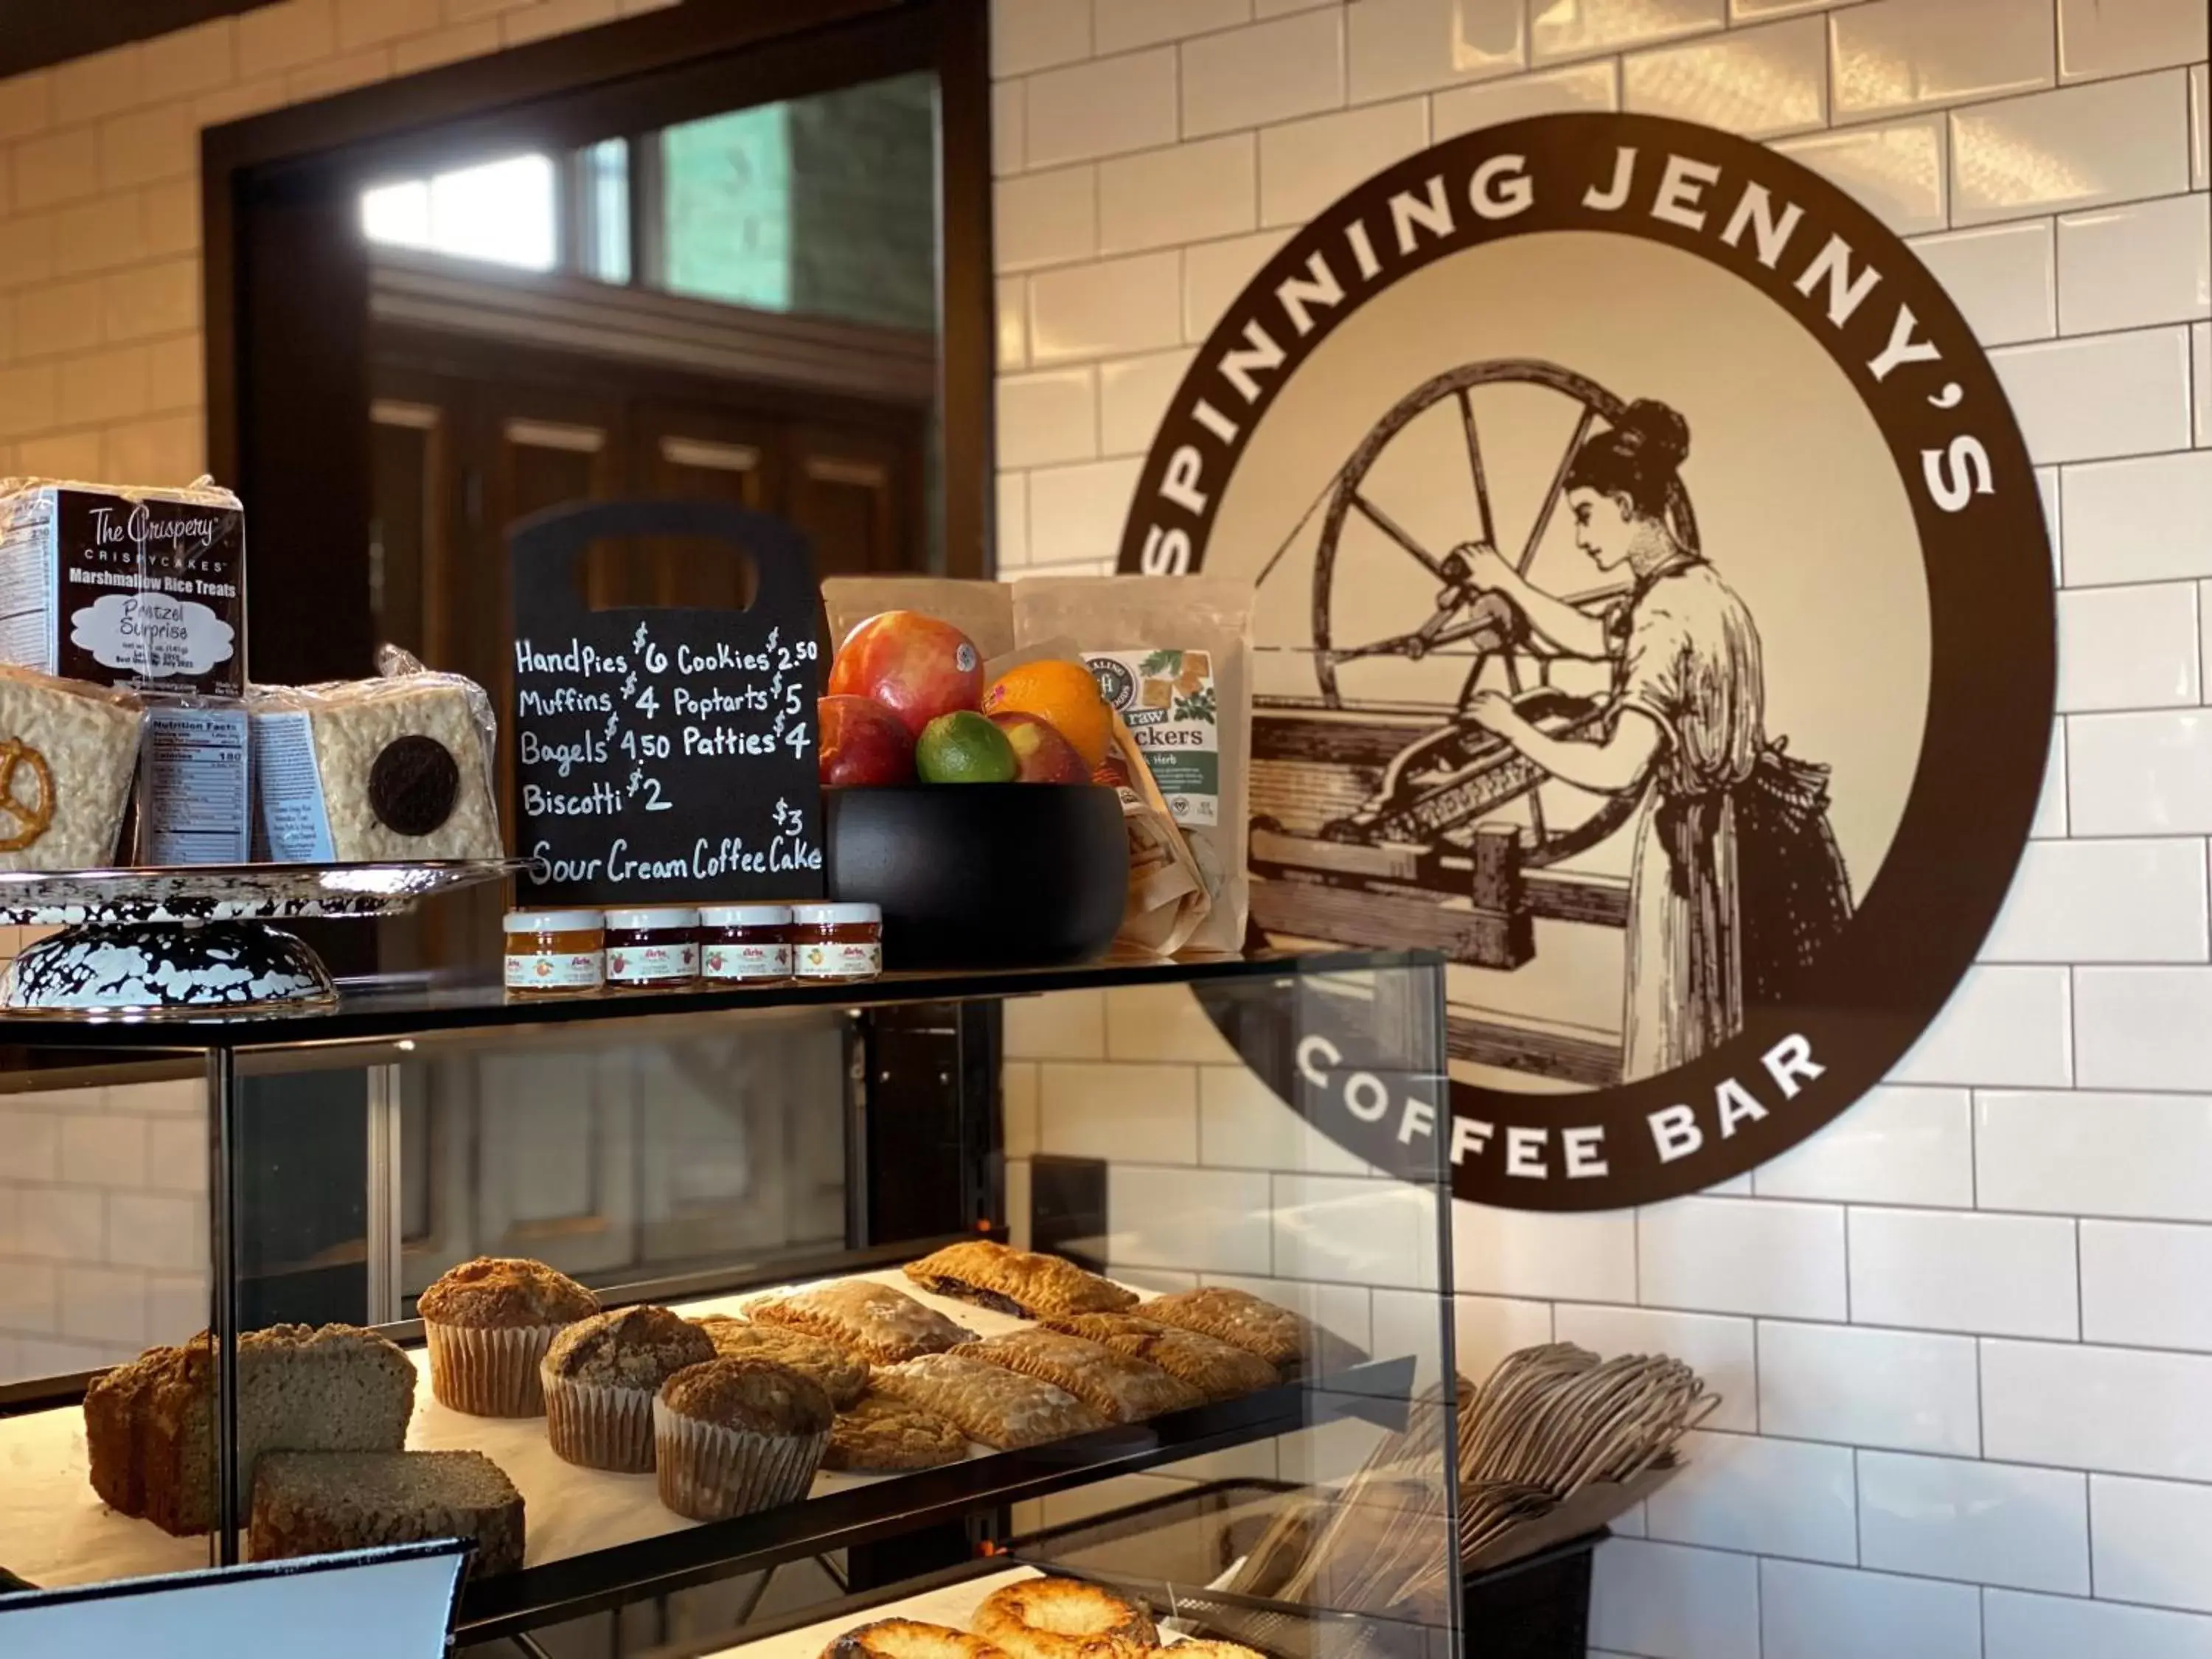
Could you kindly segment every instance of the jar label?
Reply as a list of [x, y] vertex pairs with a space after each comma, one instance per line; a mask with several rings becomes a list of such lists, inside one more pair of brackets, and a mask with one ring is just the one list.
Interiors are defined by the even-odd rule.
[[801, 977], [850, 978], [872, 976], [882, 972], [882, 948], [879, 941], [863, 942], [810, 942], [799, 950], [798, 971]]
[[696, 978], [699, 965], [698, 945], [689, 940], [673, 943], [626, 945], [610, 951], [607, 958], [608, 977], [616, 983], [634, 984]]
[[518, 990], [562, 990], [597, 988], [605, 981], [605, 957], [604, 951], [507, 954], [504, 957], [504, 982], [506, 988]]
[[732, 980], [790, 977], [793, 971], [793, 948], [788, 943], [775, 942], [716, 943], [707, 946], [704, 952], [704, 969], [708, 977]]

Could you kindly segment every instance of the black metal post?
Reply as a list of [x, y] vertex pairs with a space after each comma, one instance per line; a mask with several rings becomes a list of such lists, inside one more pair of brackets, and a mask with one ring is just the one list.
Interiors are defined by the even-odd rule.
[[210, 1153], [209, 1191], [211, 1287], [210, 1346], [216, 1381], [214, 1418], [217, 1506], [215, 1531], [218, 1565], [229, 1565], [238, 1563], [240, 1502], [237, 1465], [238, 1422], [237, 1360], [240, 1319], [237, 1162], [240, 1102], [234, 1076], [234, 1057], [228, 1047], [216, 1046], [207, 1050], [206, 1067]]

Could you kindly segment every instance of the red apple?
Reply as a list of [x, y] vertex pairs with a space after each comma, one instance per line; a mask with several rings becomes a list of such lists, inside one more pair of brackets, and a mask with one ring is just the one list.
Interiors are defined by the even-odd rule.
[[847, 637], [832, 664], [827, 690], [832, 696], [852, 695], [871, 698], [895, 714], [915, 738], [930, 721], [945, 714], [977, 708], [982, 690], [982, 658], [974, 643], [956, 627], [918, 612], [893, 610], [857, 623]]
[[908, 783], [915, 781], [914, 738], [895, 713], [869, 698], [848, 695], [833, 695], [819, 701], [820, 738], [818, 767], [820, 782], [826, 787], [879, 786]]
[[989, 718], [1005, 733], [1018, 761], [1017, 781], [1025, 783], [1083, 784], [1090, 782], [1090, 773], [1076, 750], [1048, 721], [1034, 714], [1019, 712], [994, 713]]

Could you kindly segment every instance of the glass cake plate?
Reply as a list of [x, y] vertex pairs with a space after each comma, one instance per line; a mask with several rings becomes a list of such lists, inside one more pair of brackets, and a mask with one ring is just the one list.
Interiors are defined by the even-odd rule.
[[87, 1018], [155, 1018], [222, 1011], [243, 1014], [335, 1002], [331, 977], [311, 948], [273, 922], [295, 919], [378, 917], [404, 913], [420, 899], [523, 873], [533, 866], [530, 860], [499, 859], [404, 863], [254, 864], [43, 872], [0, 872], [0, 923], [59, 927], [63, 931], [27, 946], [0, 975], [0, 1014]]
[[408, 863], [247, 864], [49, 872], [0, 872], [0, 925], [73, 926], [88, 923], [204, 923], [209, 921], [391, 915], [405, 912], [419, 899], [528, 872], [530, 860], [503, 859]]

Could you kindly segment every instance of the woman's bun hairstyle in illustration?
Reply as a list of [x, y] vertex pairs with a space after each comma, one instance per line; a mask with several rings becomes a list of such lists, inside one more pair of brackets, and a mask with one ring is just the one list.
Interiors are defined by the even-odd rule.
[[1577, 451], [1565, 481], [1566, 489], [1588, 489], [1604, 495], [1626, 495], [1637, 513], [1646, 518], [1663, 518], [1675, 486], [1678, 471], [1689, 453], [1689, 430], [1685, 418], [1671, 406], [1653, 399], [1638, 399], [1629, 404], [1610, 429], [1589, 438]]

